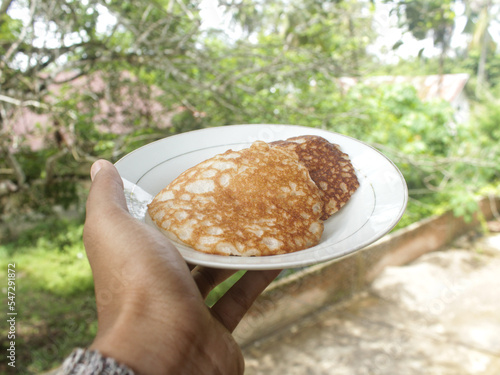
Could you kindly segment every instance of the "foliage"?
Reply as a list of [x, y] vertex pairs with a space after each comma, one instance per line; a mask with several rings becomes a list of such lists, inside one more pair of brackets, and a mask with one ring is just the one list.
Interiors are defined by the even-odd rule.
[[[74, 347], [87, 345], [96, 333], [91, 272], [81, 243], [82, 223], [47, 219], [54, 206], [81, 207], [90, 163], [98, 157], [114, 161], [131, 150], [162, 137], [206, 127], [240, 123], [277, 123], [306, 125], [349, 135], [375, 146], [394, 161], [407, 179], [410, 195], [408, 210], [398, 227], [450, 209], [458, 215], [471, 215], [479, 193], [499, 193], [500, 169], [499, 97], [500, 61], [492, 43], [481, 49], [477, 43], [448, 55], [450, 32], [456, 17], [452, 6], [456, 1], [392, 1], [402, 26], [417, 38], [432, 36], [443, 52], [437, 60], [418, 55], [395, 66], [375, 65], [366, 50], [375, 37], [370, 24], [376, 2], [345, 0], [268, 0], [220, 1], [221, 8], [232, 17], [233, 36], [202, 27], [198, 0], [150, 0], [142, 1], [7, 0], [0, 5], [0, 215], [13, 212], [17, 217], [36, 210], [46, 221], [21, 235], [16, 241], [0, 245], [0, 263], [15, 262], [19, 265], [19, 303], [23, 319], [19, 344], [30, 348], [18, 362], [25, 366], [20, 372], [35, 373], [51, 368]], [[430, 74], [468, 71], [472, 78], [468, 89], [478, 87], [472, 122], [455, 125], [451, 107], [443, 101], [422, 102], [413, 87], [402, 85], [375, 86], [361, 83], [347, 91], [339, 81], [340, 77], [361, 77], [373, 74]], [[487, 35], [486, 19], [476, 17], [485, 10], [477, 7], [470, 12], [469, 35]], [[211, 304], [242, 275], [240, 271], [210, 295], [207, 304]], [[18, 118], [28, 112], [36, 125], [20, 131]], [[473, 76], [484, 67], [485, 87]], [[33, 137], [43, 140], [43, 147], [33, 147]]]
[[79, 221], [75, 222], [68, 222], [58, 219], [53, 219], [42, 223], [30, 230], [23, 233], [18, 240], [0, 246], [0, 259], [4, 262], [15, 262], [21, 269], [24, 276], [31, 284], [30, 289], [43, 291], [63, 296], [68, 296], [93, 289], [92, 277], [81, 238], [83, 228]]
[[[204, 31], [200, 26], [199, 1], [95, 2], [76, 2], [68, 0], [28, 1], [14, 0], [8, 3], [13, 11], [2, 13], [2, 34], [6, 38], [1, 44], [6, 51], [0, 62], [0, 84], [4, 95], [0, 97], [0, 199], [4, 197], [1, 211], [7, 207], [16, 208], [28, 201], [40, 201], [44, 210], [59, 202], [65, 205], [78, 198], [76, 187], [82, 178], [87, 178], [88, 163], [100, 157], [115, 160], [134, 147], [168, 135], [206, 127], [235, 123], [272, 122], [290, 122], [301, 109], [299, 103], [310, 91], [311, 82], [321, 81], [326, 84], [339, 75], [359, 75], [359, 67], [368, 61], [365, 49], [370, 40], [369, 13], [360, 11], [368, 5], [352, 1], [274, 1], [262, 7], [251, 2], [225, 2], [226, 9], [242, 27], [242, 36], [236, 40], [228, 40], [216, 32]], [[41, 116], [39, 127], [21, 131], [16, 130], [18, 118], [27, 114]], [[37, 135], [43, 138], [44, 148], [33, 149], [30, 139]], [[15, 9], [29, 11], [28, 19], [13, 17]], [[107, 29], [99, 27], [100, 19], [108, 15]], [[44, 38], [35, 34], [35, 27], [45, 33]]]
[[[407, 176], [414, 199], [421, 199], [423, 193], [445, 202], [451, 195], [471, 197], [480, 183], [486, 183], [497, 175], [492, 168], [495, 153], [484, 158], [487, 147], [478, 147], [475, 142], [485, 135], [474, 136], [470, 126], [453, 127], [450, 108], [443, 103], [422, 103], [410, 87], [357, 87], [347, 92], [337, 80], [340, 76], [359, 76], [372, 67], [366, 47], [372, 39], [370, 21], [374, 6], [372, 2], [339, 1], [274, 1], [263, 3], [250, 1], [222, 3], [223, 7], [240, 31], [239, 37], [227, 38], [220, 32], [202, 29], [197, 1], [108, 2], [103, 4], [92, 1], [78, 4], [67, 0], [51, 0], [50, 5], [34, 0], [25, 4], [14, 0], [10, 6], [29, 6], [31, 18], [46, 26], [47, 37], [60, 41], [53, 43], [37, 40], [33, 25], [4, 12], [2, 16], [1, 31], [4, 38], [1, 76], [2, 90], [6, 94], [0, 102], [1, 114], [0, 150], [5, 157], [0, 160], [0, 198], [3, 204], [0, 211], [30, 209], [47, 212], [56, 204], [68, 207], [81, 196], [80, 181], [86, 179], [89, 163], [99, 157], [115, 160], [130, 150], [161, 137], [205, 127], [236, 123], [295, 123], [341, 132], [377, 145], [397, 161]], [[451, 0], [444, 2], [394, 2], [394, 9], [409, 32], [421, 39], [432, 32], [436, 43], [444, 44], [455, 17]], [[35, 114], [47, 116], [47, 121], [26, 134], [11, 135], [17, 116], [28, 108]], [[473, 51], [458, 65], [472, 73], [480, 63], [481, 56]], [[444, 59], [437, 60], [417, 66], [420, 71], [428, 73], [442, 70]], [[45, 137], [44, 148], [34, 150], [28, 142], [31, 135], [38, 132]], [[492, 88], [497, 80], [495, 60], [488, 59], [488, 76]], [[100, 16], [112, 15], [105, 30], [98, 27]], [[465, 166], [470, 160], [478, 175]], [[416, 66], [407, 64], [407, 71], [415, 71]], [[457, 148], [464, 142], [468, 144], [462, 151]], [[483, 109], [494, 110], [485, 103]]]
[[411, 209], [428, 213], [438, 213], [450, 208], [458, 215], [470, 214], [476, 207], [477, 193], [481, 187], [498, 181], [500, 176], [500, 154], [495, 140], [489, 138], [496, 118], [479, 120], [480, 126], [453, 123], [453, 112], [449, 104], [443, 101], [423, 102], [419, 99], [415, 88], [405, 85], [374, 86], [359, 85], [349, 92], [344, 102], [357, 110], [357, 119], [351, 123], [345, 120], [342, 124], [325, 127], [328, 129], [351, 135], [377, 147], [396, 163], [404, 175], [407, 182], [412, 204]]
[[[151, 135], [150, 128], [156, 129], [156, 139], [169, 123], [157, 124], [182, 104], [182, 91], [191, 86], [192, 80], [183, 70], [195, 66], [199, 50], [196, 46], [199, 23], [195, 9], [197, 2], [148, 1], [144, 3], [108, 1], [105, 5], [95, 1], [77, 2], [69, 0], [31, 0], [27, 2], [14, 0], [2, 3], [0, 18], [0, 47], [4, 52], [0, 60], [0, 198], [18, 196], [18, 206], [36, 196], [34, 190], [41, 190], [45, 209], [62, 200], [76, 200], [76, 186], [86, 173], [90, 162], [101, 156], [114, 160], [123, 154], [122, 144], [133, 143], [133, 139], [124, 140], [126, 134]], [[39, 121], [38, 128], [29, 123], [23, 130], [18, 123], [27, 116], [27, 122]], [[161, 80], [169, 90], [160, 92], [152, 83]], [[107, 30], [100, 30], [99, 23], [106, 14], [108, 18]], [[44, 142], [42, 148], [32, 146], [34, 137]], [[2, 203], [0, 213], [7, 205]]]
[[489, 152], [495, 152], [498, 148], [498, 144], [500, 141], [500, 128], [498, 125], [500, 122], [500, 84], [491, 92], [491, 96], [495, 99], [484, 100], [476, 105], [474, 112], [474, 120], [477, 124], [479, 132], [478, 137], [479, 144], [478, 147], [489, 150]]
[[385, 0], [386, 3], [395, 3], [396, 7], [394, 9], [400, 20], [400, 25], [406, 28], [416, 38], [422, 40], [431, 35], [435, 43], [441, 45], [448, 44], [454, 25], [455, 14], [453, 7], [455, 0], [418, 0], [409, 2], [405, 0]]
[[238, 271], [216, 287], [215, 289], [211, 291], [207, 297], [206, 302], [207, 306], [213, 306], [232, 286], [244, 275], [246, 271], [241, 270]]
[[[490, 52], [491, 58], [486, 62], [485, 71], [485, 76], [486, 86], [490, 86], [490, 89], [495, 89], [500, 83], [500, 52]], [[462, 70], [466, 70], [471, 72], [474, 78], [474, 72], [478, 71], [481, 57], [479, 52], [475, 51], [470, 51], [466, 57], [461, 61]], [[488, 91], [483, 87], [483, 93]]]

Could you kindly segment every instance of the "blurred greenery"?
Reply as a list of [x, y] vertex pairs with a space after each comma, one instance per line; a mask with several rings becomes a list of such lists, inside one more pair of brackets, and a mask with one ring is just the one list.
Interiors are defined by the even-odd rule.
[[[396, 229], [451, 209], [456, 215], [471, 218], [481, 194], [499, 194], [500, 168], [500, 65], [499, 50], [487, 27], [498, 14], [498, 6], [466, 1], [463, 15], [468, 21], [463, 33], [467, 45], [451, 47], [457, 1], [391, 1], [317, 0], [223, 1], [217, 9], [231, 20], [224, 30], [204, 28], [197, 0], [151, 0], [141, 1], [6, 0], [0, 4], [0, 276], [5, 280], [7, 263], [17, 263], [17, 298], [22, 324], [18, 326], [20, 352], [18, 373], [37, 373], [54, 367], [73, 347], [88, 345], [96, 331], [92, 278], [81, 240], [89, 165], [99, 157], [115, 161], [136, 148], [160, 138], [201, 128], [246, 123], [296, 124], [337, 132], [362, 140], [386, 154], [403, 172], [410, 192], [409, 207]], [[443, 100], [422, 101], [415, 87], [408, 84], [369, 85], [364, 78], [385, 75], [410, 76], [466, 72], [470, 77], [465, 90], [472, 108], [469, 121], [457, 122], [451, 105]], [[402, 30], [418, 39], [431, 38], [440, 53], [416, 50], [413, 56], [390, 63], [385, 57], [406, 43], [398, 40], [390, 51], [369, 52], [376, 40], [375, 15], [381, 3], [389, 4]], [[208, 296], [207, 304], [212, 305], [244, 272], [239, 272]], [[340, 79], [347, 77], [357, 82], [348, 90]], [[0, 363], [0, 372], [8, 369]]]
[[[92, 277], [81, 239], [82, 225], [80, 220], [72, 221], [54, 219], [41, 223], [26, 232], [15, 241], [0, 245], [0, 278], [7, 281], [7, 264], [15, 264], [15, 299], [17, 316], [16, 339], [16, 374], [35, 373], [55, 367], [75, 347], [90, 343], [96, 332], [96, 316]], [[8, 373], [7, 363], [1, 362], [0, 369], [1, 373]], [[2, 350], [7, 350], [7, 340], [2, 340]]]

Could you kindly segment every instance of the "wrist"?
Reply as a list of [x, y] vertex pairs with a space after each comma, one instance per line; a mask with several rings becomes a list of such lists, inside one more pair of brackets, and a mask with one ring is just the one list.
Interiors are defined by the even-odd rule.
[[93, 373], [101, 373], [109, 375], [135, 375], [132, 369], [110, 357], [103, 356], [98, 350], [85, 350], [77, 347], [65, 360], [59, 372], [61, 374], [81, 374], [82, 372], [90, 374]]
[[[103, 331], [98, 330], [97, 336], [89, 349], [98, 351], [104, 355], [124, 364], [134, 371], [136, 375], [166, 375], [170, 374], [183, 375], [190, 375], [227, 374], [219, 369], [220, 364], [213, 360], [212, 355], [223, 348], [210, 340], [216, 339], [213, 335], [206, 332], [212, 332], [214, 327], [201, 326], [188, 319], [184, 321], [187, 314], [168, 315], [168, 308], [158, 308], [155, 314], [151, 314], [145, 309], [122, 308], [121, 312], [115, 321]], [[225, 343], [229, 345], [232, 336], [227, 332], [227, 339]], [[186, 325], [187, 320], [190, 324]]]
[[[225, 374], [230, 375], [243, 374], [244, 364], [242, 354], [229, 331], [219, 332], [219, 335], [207, 334], [214, 327], [191, 327], [187, 328], [180, 322], [172, 322], [159, 326], [157, 322], [152, 322], [145, 319], [133, 320], [121, 319], [103, 334], [98, 334], [94, 342], [89, 349], [99, 351], [102, 355], [112, 358], [119, 363], [123, 363], [134, 371], [135, 375], [196, 375]], [[227, 358], [229, 352], [235, 361], [219, 361], [214, 358]], [[219, 340], [214, 342], [215, 337]]]
[[176, 340], [170, 340], [162, 334], [166, 325], [149, 317], [133, 312], [126, 312], [122, 311], [113, 323], [104, 330], [98, 329], [98, 334], [89, 349], [99, 351], [104, 356], [112, 358], [118, 362], [126, 365], [130, 368], [138, 375], [154, 375], [159, 374], [163, 375], [172, 373], [171, 360], [175, 361], [176, 353], [176, 349], [173, 344]]

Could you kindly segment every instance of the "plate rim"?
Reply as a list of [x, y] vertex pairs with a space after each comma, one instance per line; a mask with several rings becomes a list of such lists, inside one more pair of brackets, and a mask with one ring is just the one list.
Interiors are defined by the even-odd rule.
[[[333, 255], [333, 256], [324, 255], [318, 258], [313, 256], [308, 260], [295, 259], [299, 253], [304, 252], [310, 254], [322, 252], [329, 254], [327, 250], [328, 242], [321, 243], [311, 248], [292, 253], [261, 257], [231, 257], [219, 255], [200, 253], [196, 253], [196, 258], [189, 255], [177, 243], [173, 243], [188, 263], [214, 268], [258, 270], [290, 268], [297, 268], [330, 261], [337, 261], [363, 249], [387, 235], [397, 224], [401, 219], [406, 209], [408, 201], [408, 188], [404, 176], [395, 163], [380, 151], [371, 145], [363, 141], [347, 135], [322, 129], [298, 125], [276, 124], [238, 124], [204, 128], [167, 136], [144, 145], [126, 154], [116, 161], [115, 165], [120, 172], [120, 164], [125, 163], [127, 158], [131, 158], [144, 151], [161, 143], [168, 142], [173, 139], [196, 136], [201, 137], [202, 133], [219, 132], [224, 130], [233, 131], [239, 128], [258, 129], [271, 127], [282, 130], [290, 129], [308, 131], [318, 135], [323, 134], [342, 138], [357, 143], [382, 157], [390, 166], [392, 172], [396, 172], [402, 187], [402, 199], [398, 207], [398, 213], [393, 216], [391, 221], [382, 229], [358, 244]], [[135, 181], [130, 181], [136, 184], [149, 172], [156, 167], [181, 154], [176, 154], [149, 168]], [[240, 140], [236, 142], [214, 144], [205, 148], [211, 148], [252, 143], [249, 141]], [[292, 259], [288, 261], [282, 258], [292, 255]], [[193, 149], [185, 153], [195, 152], [202, 149]], [[370, 216], [363, 225], [370, 221]], [[371, 189], [374, 188], [370, 182]], [[267, 262], [261, 260], [272, 260]]]

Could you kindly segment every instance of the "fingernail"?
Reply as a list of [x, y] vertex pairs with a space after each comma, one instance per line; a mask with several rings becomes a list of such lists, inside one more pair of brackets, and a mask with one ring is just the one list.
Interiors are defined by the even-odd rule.
[[93, 181], [96, 175], [100, 170], [102, 167], [102, 162], [103, 161], [99, 160], [95, 162], [94, 163], [91, 168], [90, 173], [91, 180]]

